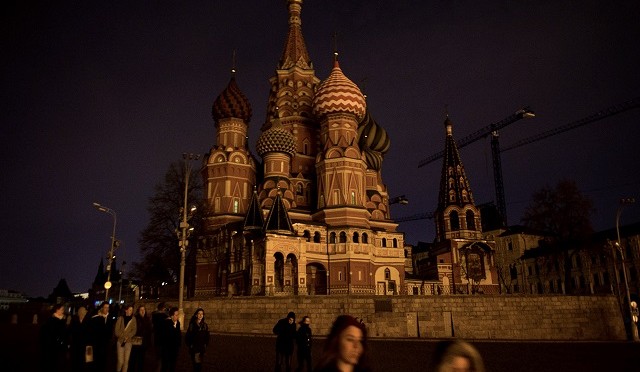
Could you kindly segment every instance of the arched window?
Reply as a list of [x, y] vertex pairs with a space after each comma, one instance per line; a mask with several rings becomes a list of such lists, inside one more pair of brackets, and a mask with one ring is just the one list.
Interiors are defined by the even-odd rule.
[[475, 230], [475, 215], [472, 210], [468, 210], [466, 213], [466, 221], [467, 229], [470, 230]]
[[368, 235], [367, 233], [363, 233], [362, 236], [362, 243], [367, 244], [368, 244]]
[[354, 243], [359, 243], [359, 236], [358, 232], [354, 232], [353, 234], [353, 238], [352, 239]]
[[460, 225], [458, 213], [457, 211], [452, 211], [450, 214], [450, 221], [451, 229], [452, 231], [456, 231], [460, 229]]
[[398, 247], [398, 242], [396, 238], [394, 238], [393, 241], [393, 247], [396, 248]]
[[386, 238], [382, 238], [382, 247], [386, 247], [387, 246], [387, 242]]
[[296, 187], [296, 191], [297, 195], [303, 195], [303, 188], [301, 183], [298, 183]]
[[315, 243], [320, 243], [320, 241], [321, 237], [319, 232], [315, 232], [314, 234], [313, 241]]
[[284, 285], [284, 259], [283, 255], [279, 252], [274, 255], [275, 263], [274, 261], [275, 280], [275, 284], [278, 289], [281, 290]]
[[331, 232], [329, 238], [329, 243], [334, 244], [336, 243], [336, 234], [335, 232]]
[[384, 271], [384, 276], [385, 280], [390, 280], [391, 278], [390, 269], [388, 268], [387, 267]]
[[450, 190], [449, 193], [449, 201], [451, 202], [455, 202], [455, 192], [454, 190]]
[[304, 232], [303, 237], [307, 239], [306, 240], [308, 243], [310, 240], [310, 234], [309, 230], [304, 230]]
[[238, 213], [239, 211], [239, 201], [236, 199], [234, 199], [233, 204], [233, 213]]
[[356, 204], [356, 201], [355, 192], [352, 191], [351, 194], [351, 204]]
[[347, 241], [347, 237], [345, 232], [343, 231], [341, 232], [340, 233], [339, 238], [339, 242], [342, 243], [346, 243]]

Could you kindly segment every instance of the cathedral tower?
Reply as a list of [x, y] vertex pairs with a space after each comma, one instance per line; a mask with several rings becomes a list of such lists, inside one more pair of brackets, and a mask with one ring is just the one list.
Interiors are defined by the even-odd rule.
[[318, 199], [317, 204], [318, 212], [314, 217], [332, 226], [356, 226], [369, 228], [369, 214], [366, 208], [365, 176], [367, 167], [358, 142], [358, 124], [366, 114], [366, 102], [359, 88], [342, 73], [337, 58], [330, 75], [319, 87], [313, 102], [313, 110], [321, 125], [321, 139], [322, 151], [317, 155], [316, 166], [318, 185]]
[[455, 238], [463, 238], [480, 239], [482, 235], [479, 209], [475, 206], [472, 191], [461, 160], [458, 148], [453, 137], [453, 122], [447, 117], [444, 123], [446, 135], [440, 186], [438, 197], [438, 206], [436, 212], [436, 240], [440, 241]]
[[[316, 177], [315, 172], [315, 158], [319, 148], [319, 126], [312, 114], [312, 101], [319, 79], [315, 76], [315, 72], [307, 50], [302, 31], [301, 11], [302, 7], [302, 0], [288, 0], [288, 33], [286, 37], [283, 53], [277, 66], [276, 73], [270, 80], [271, 87], [267, 107], [267, 117], [261, 131], [269, 130], [273, 120], [279, 118], [283, 128], [291, 133], [294, 138], [294, 152], [291, 156], [287, 185], [280, 185], [283, 192], [284, 200], [289, 201], [289, 207], [295, 210], [309, 211], [315, 208], [314, 199]], [[259, 194], [261, 200], [267, 197], [272, 200], [274, 187], [270, 186]], [[290, 195], [294, 196], [292, 201]]]

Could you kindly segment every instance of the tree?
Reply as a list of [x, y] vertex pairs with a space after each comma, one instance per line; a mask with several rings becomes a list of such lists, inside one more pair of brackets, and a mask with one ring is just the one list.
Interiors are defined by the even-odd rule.
[[593, 212], [593, 203], [591, 199], [580, 192], [575, 182], [571, 180], [561, 180], [554, 189], [546, 186], [533, 194], [532, 201], [525, 211], [522, 221], [527, 227], [548, 233], [553, 238], [541, 243], [541, 248], [548, 247], [551, 254], [549, 258], [557, 261], [561, 264], [565, 285], [565, 290], [568, 294], [573, 291], [573, 282], [571, 278], [572, 256], [578, 254], [581, 249], [587, 246], [588, 240], [593, 231], [590, 219]]
[[[142, 255], [142, 262], [134, 264], [133, 276], [141, 280], [143, 284], [158, 286], [163, 283], [176, 284], [178, 280], [180, 267], [180, 254], [176, 232], [180, 224], [184, 199], [185, 175], [186, 171], [183, 161], [170, 164], [163, 181], [155, 186], [155, 195], [149, 198], [148, 210], [150, 217], [147, 227], [142, 231], [139, 243]], [[188, 206], [194, 205], [198, 207], [202, 206], [202, 184], [197, 168], [189, 174], [189, 185], [187, 195]], [[198, 208], [188, 223], [198, 231], [201, 224], [201, 217], [202, 213], [198, 213], [202, 208]], [[195, 242], [190, 242], [189, 247], [195, 247]]]
[[577, 241], [583, 241], [591, 235], [593, 231], [590, 220], [593, 210], [593, 203], [591, 199], [580, 192], [575, 182], [571, 180], [561, 180], [554, 189], [547, 186], [534, 193], [532, 202], [526, 209], [522, 221], [527, 227], [552, 234], [560, 241], [564, 242]]

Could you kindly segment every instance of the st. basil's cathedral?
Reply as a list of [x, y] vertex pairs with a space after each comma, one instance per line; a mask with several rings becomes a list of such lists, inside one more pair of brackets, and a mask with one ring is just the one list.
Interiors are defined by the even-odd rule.
[[390, 140], [385, 129], [370, 116], [364, 94], [342, 71], [336, 54], [330, 75], [324, 81], [317, 78], [303, 38], [301, 14], [303, 0], [287, 0], [288, 28], [282, 55], [270, 84], [266, 115], [256, 146], [257, 159], [248, 146], [248, 128], [252, 115], [251, 105], [232, 75], [227, 87], [215, 98], [212, 109], [216, 132], [216, 142], [205, 157], [202, 169], [206, 215], [197, 241], [195, 297], [222, 295], [431, 294], [437, 291], [451, 293], [473, 281], [475, 285], [490, 291], [497, 286], [496, 274], [492, 269], [494, 242], [483, 240], [480, 216], [453, 137], [451, 120], [445, 120], [446, 138], [442, 177], [435, 217], [437, 234], [436, 240], [423, 255], [422, 266], [418, 274], [406, 264], [411, 253], [405, 246], [404, 235], [390, 216], [390, 196], [383, 180], [382, 168], [384, 156], [390, 148]]

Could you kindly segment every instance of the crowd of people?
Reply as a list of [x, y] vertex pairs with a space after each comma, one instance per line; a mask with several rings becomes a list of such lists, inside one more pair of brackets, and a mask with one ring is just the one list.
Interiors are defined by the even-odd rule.
[[[66, 318], [64, 305], [54, 305], [52, 314], [40, 328], [41, 370], [50, 372], [71, 370], [105, 372], [108, 365], [114, 365], [117, 372], [139, 372], [151, 370], [161, 372], [175, 372], [179, 353], [183, 343], [182, 328], [179, 319], [179, 309], [160, 303], [155, 311], [149, 316], [144, 305], [140, 305], [135, 312], [132, 304], [113, 309], [106, 301], [96, 309], [90, 317], [86, 308], [80, 307], [72, 318]], [[371, 372], [367, 352], [367, 330], [362, 320], [348, 315], [340, 315], [334, 321], [325, 342], [322, 353], [314, 365], [312, 359], [312, 341], [311, 318], [305, 315], [296, 326], [296, 314], [292, 310], [272, 327], [276, 338], [275, 372], [291, 372], [294, 352], [296, 350], [296, 371], [319, 372]], [[430, 370], [440, 372], [484, 372], [484, 365], [479, 352], [470, 344], [461, 340], [449, 340], [437, 343]], [[210, 333], [203, 308], [198, 308], [189, 321], [184, 336], [184, 344], [187, 348], [195, 372], [202, 371], [204, 356], [210, 340]], [[147, 360], [153, 360], [154, 365], [145, 367]], [[148, 350], [153, 350], [153, 354], [147, 358]]]
[[[168, 306], [161, 302], [150, 316], [143, 304], [134, 311], [133, 305], [125, 305], [119, 308], [106, 302], [98, 306], [91, 316], [86, 308], [80, 307], [72, 317], [66, 317], [63, 304], [55, 305], [51, 316], [45, 321], [40, 330], [40, 365], [42, 371], [81, 371], [106, 372], [108, 365], [114, 365], [117, 372], [141, 372], [147, 370], [166, 372], [176, 371], [176, 365], [183, 338], [178, 308]], [[194, 371], [200, 372], [210, 336], [203, 309], [198, 308], [191, 318], [184, 336], [185, 344], [190, 353]], [[153, 360], [155, 365], [145, 368], [146, 360]], [[148, 350], [153, 350], [153, 358], [147, 358]]]

